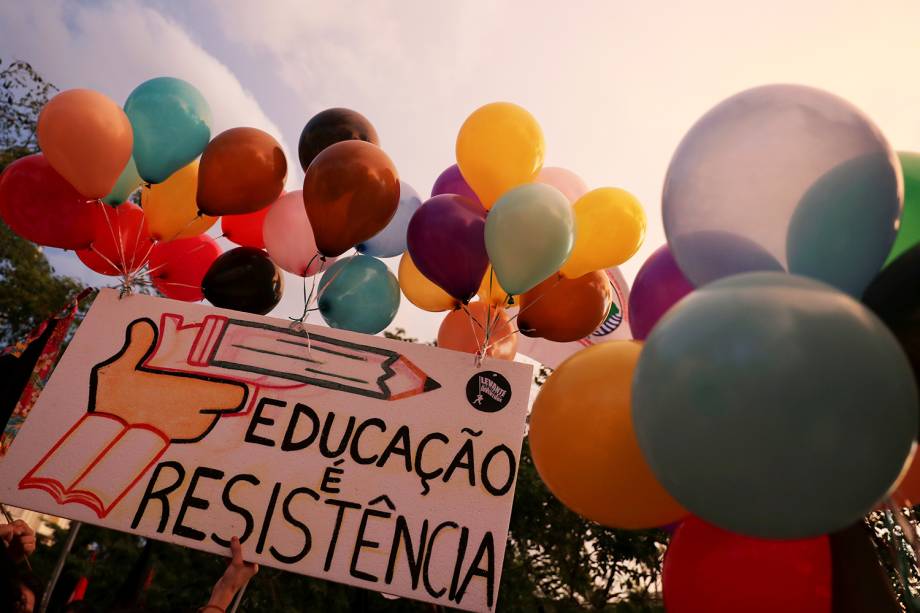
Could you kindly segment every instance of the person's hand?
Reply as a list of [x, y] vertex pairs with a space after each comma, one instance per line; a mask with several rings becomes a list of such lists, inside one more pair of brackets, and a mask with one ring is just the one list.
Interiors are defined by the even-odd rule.
[[218, 607], [225, 610], [230, 604], [236, 592], [244, 586], [258, 571], [258, 564], [245, 562], [242, 557], [242, 550], [238, 537], [232, 537], [230, 545], [232, 557], [224, 573], [214, 586], [210, 599], [207, 604], [213, 607]]
[[4, 541], [12, 558], [17, 562], [24, 559], [33, 553], [36, 547], [36, 539], [33, 530], [27, 523], [20, 519], [8, 524], [0, 526], [0, 536]]

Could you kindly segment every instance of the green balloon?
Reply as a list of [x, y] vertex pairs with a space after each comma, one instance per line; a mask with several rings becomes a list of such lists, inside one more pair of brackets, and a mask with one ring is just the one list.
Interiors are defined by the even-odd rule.
[[883, 498], [899, 475], [915, 443], [918, 420], [917, 390], [907, 358], [885, 325], [857, 301], [823, 283], [784, 273], [761, 272], [732, 276], [703, 287], [687, 296], [657, 324], [645, 344], [634, 375], [632, 400], [635, 431], [644, 456], [662, 485], [690, 512], [725, 529], [750, 536], [779, 539], [811, 537], [838, 530], [859, 520]]
[[400, 289], [397, 279], [381, 261], [371, 256], [359, 255], [338, 260], [324, 273], [319, 285], [323, 290], [318, 301], [318, 307], [323, 318], [330, 327], [371, 334], [375, 334], [386, 328], [394, 319], [400, 304]]
[[201, 93], [188, 82], [170, 77], [159, 77], [147, 81], [138, 86], [129, 96], [124, 107], [133, 129], [134, 139], [133, 152], [139, 174], [147, 183], [161, 183], [177, 170], [190, 163], [202, 153], [210, 139], [212, 118], [210, 108]]
[[138, 173], [136, 165], [132, 155], [112, 190], [103, 200], [104, 203], [116, 206], [126, 201], [134, 191], [140, 187], [142, 180]]
[[486, 248], [495, 273], [503, 289], [513, 296], [526, 292], [557, 271], [568, 258], [574, 243], [574, 219], [569, 201], [558, 189], [544, 184], [534, 183], [519, 186], [508, 191], [497, 200], [488, 213], [485, 226], [485, 238]]
[[904, 202], [897, 233], [895, 240], [884, 266], [887, 266], [901, 254], [916, 245], [920, 243], [920, 154], [904, 152], [899, 152], [898, 157], [901, 164], [904, 183]]

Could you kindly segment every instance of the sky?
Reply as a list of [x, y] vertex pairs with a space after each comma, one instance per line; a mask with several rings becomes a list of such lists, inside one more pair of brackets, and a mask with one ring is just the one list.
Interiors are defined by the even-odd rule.
[[[203, 92], [214, 113], [213, 135], [235, 126], [254, 126], [275, 135], [288, 153], [288, 189], [299, 189], [303, 178], [296, 156], [297, 139], [306, 120], [326, 107], [343, 106], [360, 111], [375, 125], [383, 148], [395, 162], [402, 178], [426, 196], [439, 172], [454, 162], [455, 136], [464, 119], [480, 105], [497, 100], [512, 101], [529, 109], [544, 129], [548, 165], [568, 167], [584, 178], [590, 187], [616, 186], [634, 193], [644, 205], [650, 226], [642, 250], [622, 267], [630, 280], [646, 257], [665, 241], [660, 212], [661, 187], [672, 152], [695, 120], [721, 100], [746, 88], [771, 83], [799, 83], [822, 88], [844, 97], [869, 114], [896, 149], [920, 151], [920, 41], [920, 3], [915, 1], [777, 0], [768, 3], [709, 0], [654, 2], [597, 1], [543, 2], [441, 2], [406, 0], [379, 2], [280, 0], [269, 2], [198, 0], [187, 2], [68, 2], [45, 0], [41, 2], [0, 2], [0, 58], [26, 60], [61, 89], [89, 86], [122, 103], [135, 86], [150, 78], [167, 75], [187, 79]], [[442, 315], [425, 313], [403, 300], [395, 325], [424, 340], [434, 339]], [[273, 313], [281, 318], [302, 310], [301, 282], [289, 276], [285, 297]], [[57, 270], [99, 283], [74, 259], [57, 254], [52, 258]]]

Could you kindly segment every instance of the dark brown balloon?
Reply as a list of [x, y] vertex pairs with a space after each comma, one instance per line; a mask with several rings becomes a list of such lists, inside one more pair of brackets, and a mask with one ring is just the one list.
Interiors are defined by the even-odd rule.
[[385, 227], [395, 214], [399, 199], [399, 184], [397, 171], [393, 163], [383, 150], [375, 145], [359, 140], [349, 140], [334, 144], [322, 151], [308, 168], [304, 181], [303, 196], [308, 217], [313, 230], [319, 252], [325, 256], [337, 257], [360, 242], [368, 240]]
[[556, 342], [569, 342], [578, 340], [591, 334], [607, 317], [613, 298], [612, 288], [605, 272], [600, 270], [573, 279], [569, 279], [557, 274], [543, 281], [520, 297], [519, 330], [527, 336], [544, 338]]
[[317, 114], [308, 121], [301, 134], [298, 145], [299, 158], [303, 171], [307, 170], [310, 164], [320, 152], [335, 143], [348, 140], [360, 140], [379, 145], [378, 135], [374, 127], [361, 113], [345, 108], [330, 108]]
[[277, 199], [283, 190], [287, 171], [286, 159], [279, 143], [270, 135], [258, 129], [242, 127], [230, 129], [217, 136], [206, 147], [200, 160], [197, 194], [197, 204], [202, 213], [213, 216], [251, 213], [266, 207]]

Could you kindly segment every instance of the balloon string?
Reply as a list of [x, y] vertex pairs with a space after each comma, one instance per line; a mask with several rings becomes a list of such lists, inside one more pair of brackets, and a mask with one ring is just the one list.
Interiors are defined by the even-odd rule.
[[483, 327], [479, 321], [475, 319], [473, 315], [466, 305], [462, 305], [464, 311], [468, 316], [472, 335], [474, 339], [479, 347], [474, 356], [474, 364], [476, 368], [480, 368], [484, 355], [484, 350], [482, 346], [479, 342], [474, 323], [481, 328]]
[[204, 217], [203, 213], [198, 212], [195, 217], [190, 220], [184, 227], [180, 229], [170, 238], [166, 241], [160, 241], [163, 242], [168, 242], [174, 240], [180, 236], [184, 232], [200, 219]]
[[[519, 333], [523, 331], [521, 330], [516, 329], [511, 332], [500, 338], [494, 341], [486, 347], [486, 351], [506, 339], [513, 336]], [[533, 331], [533, 329], [525, 329], [524, 331]]]
[[122, 290], [121, 295], [123, 296], [131, 293], [130, 284], [128, 277], [126, 260], [124, 246], [120, 230], [117, 236], [108, 212], [106, 205], [99, 200], [94, 201], [101, 207], [101, 212], [106, 222], [113, 243], [116, 247], [118, 257], [121, 262], [121, 266], [112, 262], [110, 259], [102, 255], [96, 248], [92, 249], [105, 260], [119, 273], [122, 278], [121, 286]]
[[[304, 308], [303, 312], [299, 318], [288, 317], [296, 324], [302, 324], [311, 310], [310, 305], [316, 285], [316, 276], [322, 271], [325, 266], [325, 258], [321, 262], [320, 270], [313, 276], [311, 289], [308, 297], [306, 286], [306, 276], [303, 277], [303, 292]], [[309, 261], [304, 272], [305, 275], [320, 254], [317, 252]]]

